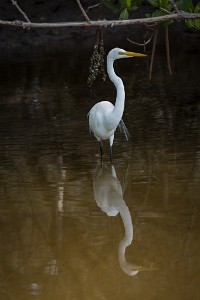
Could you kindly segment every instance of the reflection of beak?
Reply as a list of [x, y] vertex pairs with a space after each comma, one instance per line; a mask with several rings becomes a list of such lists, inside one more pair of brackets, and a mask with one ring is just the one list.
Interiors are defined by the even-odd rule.
[[152, 271], [159, 270], [159, 268], [153, 267], [146, 267], [138, 266], [134, 266], [133, 270], [137, 271], [136, 270], [139, 272], [140, 270], [140, 272], [143, 271]]
[[138, 57], [145, 57], [148, 55], [144, 54], [138, 53], [127, 51], [123, 51], [125, 52], [119, 52], [120, 55], [125, 55], [135, 57], [135, 56]]

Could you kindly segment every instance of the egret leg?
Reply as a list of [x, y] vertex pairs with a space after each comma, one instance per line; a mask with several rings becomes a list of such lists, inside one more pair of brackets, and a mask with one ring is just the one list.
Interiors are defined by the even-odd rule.
[[103, 155], [103, 144], [101, 140], [99, 142], [100, 149], [101, 159]]
[[102, 168], [103, 158], [103, 144], [101, 140], [99, 142], [100, 149], [101, 159], [101, 166]]
[[109, 140], [110, 144], [110, 155], [111, 165], [112, 163], [112, 147], [114, 139], [114, 133], [110, 138]]
[[112, 161], [112, 146], [110, 146], [110, 158], [111, 164], [113, 164]]

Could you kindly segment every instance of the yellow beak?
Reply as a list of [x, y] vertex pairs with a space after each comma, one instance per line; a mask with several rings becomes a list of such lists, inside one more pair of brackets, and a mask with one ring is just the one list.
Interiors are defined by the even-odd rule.
[[135, 57], [135, 56], [138, 57], [144, 57], [148, 55], [144, 54], [138, 53], [127, 51], [123, 51], [125, 52], [119, 52], [120, 55], [125, 55]]

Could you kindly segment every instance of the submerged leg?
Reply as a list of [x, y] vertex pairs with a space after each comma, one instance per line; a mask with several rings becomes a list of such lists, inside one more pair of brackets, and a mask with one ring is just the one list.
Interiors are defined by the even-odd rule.
[[110, 155], [111, 165], [112, 163], [112, 147], [114, 139], [114, 134], [110, 137], [109, 141], [110, 145]]
[[102, 164], [103, 150], [103, 144], [101, 140], [99, 142], [100, 149], [101, 159], [101, 166], [102, 168]]
[[110, 158], [111, 164], [113, 164], [112, 161], [112, 146], [110, 146]]
[[101, 140], [99, 142], [100, 152], [102, 158], [103, 155], [103, 144]]

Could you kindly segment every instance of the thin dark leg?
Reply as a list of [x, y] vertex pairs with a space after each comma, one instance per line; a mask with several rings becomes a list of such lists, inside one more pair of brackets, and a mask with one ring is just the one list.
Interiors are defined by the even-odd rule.
[[113, 164], [112, 161], [112, 146], [110, 146], [110, 158], [111, 164]]
[[100, 150], [101, 158], [103, 155], [103, 146], [102, 141], [99, 141]]
[[102, 141], [99, 141], [100, 150], [101, 158], [101, 165], [102, 167], [102, 163], [103, 159], [102, 160], [103, 156], [103, 145]]

